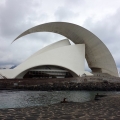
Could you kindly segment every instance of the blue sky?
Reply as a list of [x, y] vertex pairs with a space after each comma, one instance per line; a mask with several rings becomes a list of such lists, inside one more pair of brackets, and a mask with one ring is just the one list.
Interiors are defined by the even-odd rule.
[[17, 41], [12, 44], [11, 43], [16, 37], [24, 31], [34, 26], [48, 22], [60, 21], [73, 23], [81, 26], [91, 31], [102, 40], [108, 48], [112, 54], [119, 70], [120, 72], [120, 21], [120, 0], [1, 0], [0, 3], [0, 68], [6, 67], [7, 68], [11, 67], [11, 66], [20, 64], [22, 62], [35, 52], [43, 47], [48, 45], [54, 42], [65, 38], [63, 36], [52, 33], [37, 33], [29, 35], [26, 36], [21, 38]]

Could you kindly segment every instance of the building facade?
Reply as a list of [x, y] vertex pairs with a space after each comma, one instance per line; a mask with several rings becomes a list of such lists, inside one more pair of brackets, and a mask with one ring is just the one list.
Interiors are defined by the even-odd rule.
[[[55, 33], [60, 34], [66, 37], [67, 39], [59, 41], [40, 50], [34, 54], [25, 61], [15, 68], [11, 70], [10, 69], [6, 70], [0, 70], [0, 74], [5, 77], [8, 78], [40, 78], [44, 77], [53, 78], [61, 78], [68, 77], [81, 76], [82, 74], [91, 75], [95, 73], [107, 74], [118, 77], [118, 73], [116, 65], [114, 60], [110, 52], [103, 42], [96, 36], [94, 34], [82, 27], [71, 23], [59, 22], [52, 22], [50, 23], [42, 24], [29, 29], [18, 36], [13, 42], [26, 35], [29, 34], [37, 32], [51, 32]], [[85, 57], [89, 67], [92, 71], [92, 73], [85, 71]], [[69, 39], [70, 40], [76, 45], [70, 45]]]

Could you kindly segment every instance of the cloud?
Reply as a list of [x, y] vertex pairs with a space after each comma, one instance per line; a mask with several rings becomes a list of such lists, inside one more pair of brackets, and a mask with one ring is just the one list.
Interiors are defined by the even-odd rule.
[[70, 9], [66, 9], [66, 7], [59, 7], [55, 13], [56, 20], [59, 21], [70, 21], [68, 20], [72, 21], [73, 18], [73, 20], [80, 15], [78, 14], [80, 13], [76, 13], [74, 12]]
[[[25, 1], [27, 2], [22, 2], [22, 3], [15, 0], [12, 0], [12, 2], [7, 0], [5, 5], [0, 8], [0, 27], [1, 25], [0, 30], [2, 32], [0, 32], [2, 36], [7, 36], [9, 37], [13, 35], [18, 32], [22, 31], [20, 30], [21, 29], [23, 30], [27, 24], [27, 19], [29, 19], [29, 15], [31, 11], [29, 8], [30, 7], [26, 5], [28, 4], [32, 4], [27, 0]], [[29, 23], [30, 25], [30, 20]], [[19, 30], [18, 28], [20, 28]]]
[[[31, 56], [29, 55], [37, 50], [34, 45], [39, 46], [41, 48], [43, 44], [41, 41], [42, 45], [39, 45], [36, 40], [42, 39], [41, 40], [42, 42], [44, 38], [44, 43], [47, 42], [47, 38], [51, 36], [49, 34], [47, 37], [43, 37], [46, 36], [41, 34], [31, 35], [26, 36], [28, 37], [22, 38], [21, 38], [23, 41], [18, 42], [11, 45], [11, 42], [21, 33], [27, 29], [28, 29], [31, 27], [35, 26], [36, 21], [42, 22], [43, 21], [46, 19], [47, 19], [47, 14], [42, 13], [42, 14], [34, 16], [34, 14], [38, 13], [36, 7], [39, 3], [39, 7], [41, 6], [41, 2], [40, 2], [37, 0], [32, 1], [26, 0], [27, 1], [21, 0], [22, 1], [16, 0], [10, 0], [12, 1], [7, 0], [4, 2], [0, 3], [0, 59], [0, 66], [9, 66], [13, 64], [18, 64], [24, 60], [27, 58], [25, 57]], [[34, 40], [35, 41], [30, 41], [30, 40]], [[24, 52], [25, 50], [26, 52], [26, 53]], [[33, 46], [30, 45], [32, 44]]]

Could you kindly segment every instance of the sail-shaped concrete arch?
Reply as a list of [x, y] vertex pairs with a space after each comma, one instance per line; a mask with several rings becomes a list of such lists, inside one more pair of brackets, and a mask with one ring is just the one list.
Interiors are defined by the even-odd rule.
[[114, 60], [110, 52], [103, 42], [95, 35], [86, 29], [82, 27], [71, 23], [61, 22], [49, 22], [51, 23], [47, 23], [36, 26], [27, 30], [18, 36], [13, 42], [19, 38], [25, 36], [25, 35], [37, 32], [51, 32], [55, 33], [60, 34], [66, 37], [72, 41], [76, 44], [85, 44], [85, 56], [88, 63], [88, 65], [94, 73], [95, 72], [107, 73], [109, 74], [118, 77], [118, 73], [116, 65]]

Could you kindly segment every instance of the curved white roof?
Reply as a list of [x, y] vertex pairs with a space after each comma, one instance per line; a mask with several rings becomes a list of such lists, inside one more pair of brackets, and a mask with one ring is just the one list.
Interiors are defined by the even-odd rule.
[[84, 44], [70, 45], [70, 44], [68, 39], [64, 39], [66, 40], [59, 41], [48, 46], [40, 50], [31, 56], [25, 61], [13, 69], [10, 69], [0, 70], [0, 73], [1, 75], [6, 77], [7, 78], [23, 78], [23, 77], [28, 71], [37, 67], [49, 65], [52, 66], [58, 66], [63, 68], [69, 71], [72, 75], [76, 77], [76, 76], [80, 76], [85, 73], [88, 75], [92, 75], [91, 73], [84, 71], [85, 69], [85, 46]]
[[[52, 44], [49, 45], [41, 49], [29, 57], [28, 59], [35, 57], [35, 56], [48, 51], [61, 47], [71, 45], [69, 40], [68, 39], [65, 39], [61, 40]], [[16, 66], [16, 68], [17, 68], [17, 67]]]
[[94, 34], [82, 27], [74, 24], [62, 22], [50, 22], [52, 23], [48, 23], [36, 26], [32, 28], [31, 28], [24, 32], [16, 38], [13, 42], [19, 38], [28, 34], [36, 32], [52, 32], [60, 34], [66, 37], [71, 40], [76, 44], [85, 44], [85, 53], [86, 59], [90, 68], [93, 70], [94, 69], [100, 69], [104, 74], [104, 72], [118, 77], [118, 73], [116, 65], [114, 60], [110, 52], [103, 42], [96, 36]]

